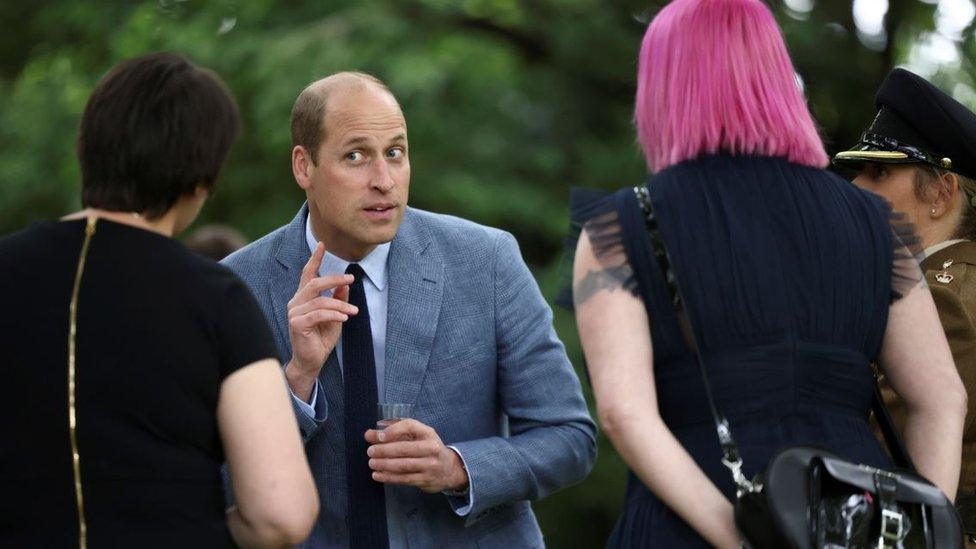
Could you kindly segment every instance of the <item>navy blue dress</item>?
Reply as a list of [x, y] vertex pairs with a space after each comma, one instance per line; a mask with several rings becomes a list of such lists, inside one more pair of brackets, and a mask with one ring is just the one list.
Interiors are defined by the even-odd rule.
[[[703, 352], [718, 407], [728, 416], [749, 477], [761, 470], [778, 450], [797, 444], [819, 445], [849, 460], [880, 467], [891, 466], [868, 421], [874, 385], [871, 364], [881, 345], [891, 300], [922, 279], [917, 267], [883, 200], [826, 171], [789, 163], [786, 159], [718, 155], [675, 165], [652, 177], [647, 184], [661, 232]], [[684, 342], [659, 264], [652, 257], [641, 212], [632, 187], [608, 195], [574, 192], [573, 222], [586, 231], [604, 267], [627, 271], [620, 281], [644, 302], [650, 320], [656, 388], [662, 419], [716, 486], [732, 500], [735, 494], [728, 470], [720, 464], [721, 455], [697, 365]], [[613, 547], [705, 547], [709, 544], [630, 473], [625, 508], [608, 544]]]

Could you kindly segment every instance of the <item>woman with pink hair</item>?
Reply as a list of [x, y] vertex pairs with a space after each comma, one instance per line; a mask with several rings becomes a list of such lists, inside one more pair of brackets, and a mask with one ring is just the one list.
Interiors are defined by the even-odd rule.
[[[652, 176], [644, 186], [602, 197], [574, 194], [574, 221], [581, 230], [574, 261], [573, 290], [579, 330], [603, 428], [631, 469], [625, 510], [608, 544], [615, 547], [737, 547], [741, 539], [733, 521], [734, 485], [725, 467], [698, 365], [682, 331], [690, 327], [706, 368], [715, 401], [735, 433], [747, 478], [761, 470], [778, 450], [800, 444], [821, 446], [848, 460], [877, 467], [891, 466], [867, 419], [875, 384], [871, 363], [877, 361], [909, 409], [904, 438], [916, 468], [948, 494], [955, 494], [966, 399], [926, 284], [885, 201], [824, 170], [828, 160], [803, 97], [781, 35], [770, 11], [760, 0], [674, 0], [656, 16], [646, 32], [640, 52], [635, 113], [638, 136]], [[651, 206], [668, 261], [652, 247], [642, 202]], [[677, 315], [667, 280], [678, 280], [683, 314]]]

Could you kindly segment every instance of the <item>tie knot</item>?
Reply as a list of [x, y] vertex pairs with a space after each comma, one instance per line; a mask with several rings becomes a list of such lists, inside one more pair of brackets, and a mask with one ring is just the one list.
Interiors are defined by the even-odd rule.
[[365, 272], [359, 264], [353, 263], [346, 268], [345, 273], [353, 275], [356, 279], [356, 281], [360, 281], [365, 275]]

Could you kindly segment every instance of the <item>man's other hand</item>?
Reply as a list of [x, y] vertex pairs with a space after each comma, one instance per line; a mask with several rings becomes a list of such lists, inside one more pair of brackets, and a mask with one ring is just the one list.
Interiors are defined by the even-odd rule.
[[428, 493], [436, 493], [448, 490], [460, 491], [467, 488], [469, 479], [459, 455], [444, 444], [434, 429], [414, 419], [403, 419], [392, 424], [384, 430], [367, 430], [364, 437], [371, 445], [367, 451], [373, 479], [380, 483], [414, 486]]

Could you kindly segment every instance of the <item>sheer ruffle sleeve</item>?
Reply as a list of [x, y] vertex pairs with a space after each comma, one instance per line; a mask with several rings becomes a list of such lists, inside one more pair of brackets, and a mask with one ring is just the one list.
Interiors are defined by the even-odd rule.
[[892, 251], [891, 298], [893, 302], [908, 294], [916, 286], [927, 284], [919, 263], [923, 257], [923, 251], [920, 237], [916, 233], [914, 226], [903, 213], [891, 211], [890, 205], [886, 204], [886, 213], [888, 217], [891, 233]]
[[565, 251], [560, 268], [561, 290], [555, 303], [568, 309], [574, 309], [573, 266], [577, 245], [581, 235], [585, 230], [594, 253], [603, 269], [600, 273], [594, 273], [580, 281], [577, 293], [590, 292], [605, 287], [618, 287], [634, 295], [638, 295], [638, 286], [634, 271], [629, 262], [624, 242], [624, 231], [621, 225], [618, 211], [620, 202], [618, 193], [582, 188], [572, 188], [570, 200], [570, 231], [565, 243]]

